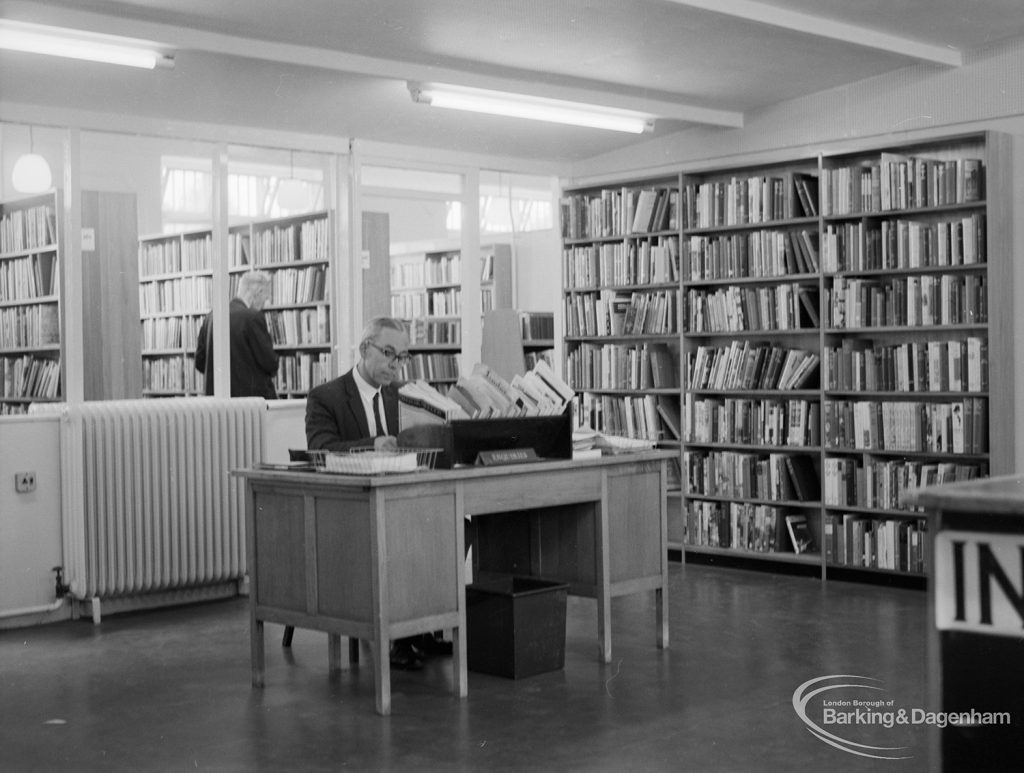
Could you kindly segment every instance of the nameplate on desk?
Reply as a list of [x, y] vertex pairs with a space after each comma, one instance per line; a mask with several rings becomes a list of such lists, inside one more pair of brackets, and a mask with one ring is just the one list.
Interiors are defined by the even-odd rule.
[[479, 452], [476, 461], [477, 465], [484, 466], [493, 466], [525, 463], [541, 459], [533, 448], [516, 448], [512, 449], [496, 449]]

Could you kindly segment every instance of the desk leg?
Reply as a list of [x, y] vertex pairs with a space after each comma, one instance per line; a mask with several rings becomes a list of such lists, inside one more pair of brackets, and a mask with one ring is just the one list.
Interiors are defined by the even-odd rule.
[[328, 655], [329, 673], [336, 673], [341, 671], [341, 637], [337, 634], [328, 634]]
[[457, 696], [464, 699], [468, 694], [468, 666], [466, 644], [466, 629], [464, 623], [453, 631], [454, 637], [453, 668]]
[[386, 637], [378, 635], [370, 645], [376, 662], [375, 667], [376, 709], [378, 714], [389, 715], [391, 707], [390, 672], [390, 642]]
[[252, 685], [255, 687], [264, 687], [264, 621], [251, 618], [251, 655]]
[[602, 588], [597, 600], [598, 604], [598, 632], [600, 656], [603, 662], [610, 663], [612, 659], [611, 626], [610, 624], [611, 616], [611, 605], [610, 594], [606, 588]]
[[596, 579], [598, 614], [598, 630], [600, 657], [603, 662], [610, 663], [612, 659], [611, 624], [610, 558], [608, 549], [609, 539], [609, 504], [607, 473], [602, 476], [601, 499], [595, 504], [596, 554], [597, 575]]
[[657, 647], [661, 649], [666, 649], [669, 645], [669, 630], [667, 600], [667, 591], [661, 587], [655, 590], [656, 600], [656, 618], [659, 634]]
[[359, 660], [359, 652], [360, 648], [359, 639], [353, 637], [349, 637], [349, 664], [358, 664]]

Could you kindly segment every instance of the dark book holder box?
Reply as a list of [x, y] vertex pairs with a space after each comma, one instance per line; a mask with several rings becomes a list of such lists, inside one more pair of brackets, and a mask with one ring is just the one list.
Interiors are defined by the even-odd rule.
[[481, 452], [521, 449], [532, 449], [540, 459], [572, 459], [572, 412], [569, 406], [562, 414], [553, 416], [453, 420], [442, 425], [423, 425], [404, 430], [399, 437], [400, 446], [435, 447], [441, 449], [435, 461], [435, 468], [449, 469], [456, 465], [475, 465]]

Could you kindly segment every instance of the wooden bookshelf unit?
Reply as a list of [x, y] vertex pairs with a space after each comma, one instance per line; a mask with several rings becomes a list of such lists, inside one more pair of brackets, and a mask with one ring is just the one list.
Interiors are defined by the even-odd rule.
[[[412, 359], [404, 368], [400, 377], [405, 380], [414, 379], [426, 380], [443, 391], [459, 378], [462, 349], [463, 297], [462, 272], [470, 267], [463, 265], [461, 250], [450, 249], [403, 255], [393, 255], [391, 262], [391, 302], [392, 316], [406, 321], [409, 329]], [[481, 272], [481, 307], [485, 312], [490, 308], [505, 308], [511, 305], [511, 248], [506, 244], [482, 245], [479, 267], [473, 267]]]
[[[1000, 319], [1012, 305], [1012, 206], [1008, 140], [1003, 134], [983, 133], [887, 145], [863, 143], [846, 152], [742, 167], [681, 172], [679, 176], [568, 190], [562, 204], [566, 371], [576, 392], [581, 423], [614, 434], [639, 430], [666, 440], [679, 431], [681, 483], [677, 501], [670, 500], [669, 542], [685, 556], [734, 560], [840, 578], [925, 581], [929, 522], [907, 494], [925, 485], [1013, 472], [1013, 335]], [[677, 327], [636, 328], [636, 298], [677, 297]], [[639, 192], [665, 190], [669, 214], [645, 222]], [[658, 383], [655, 352], [662, 348], [679, 373], [675, 384]], [[672, 256], [667, 275], [656, 266], [643, 273], [645, 251], [662, 247]]]
[[59, 200], [56, 192], [0, 203], [0, 414], [26, 413], [32, 402], [60, 400], [62, 393], [61, 253], [58, 224]]
[[[230, 289], [233, 296], [242, 272], [259, 269], [271, 274], [271, 300], [263, 311], [280, 360], [275, 386], [280, 397], [301, 397], [331, 376], [331, 334], [328, 272], [332, 255], [329, 211], [231, 226], [228, 237]], [[204, 394], [203, 376], [194, 369], [194, 351], [199, 330], [212, 305], [212, 230], [205, 230], [140, 238], [139, 246], [140, 301], [143, 343], [143, 393], [147, 396], [184, 396]]]

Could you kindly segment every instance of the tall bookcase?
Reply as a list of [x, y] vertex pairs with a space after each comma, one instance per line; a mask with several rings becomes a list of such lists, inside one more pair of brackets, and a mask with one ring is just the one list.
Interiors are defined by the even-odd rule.
[[[275, 384], [280, 397], [300, 397], [330, 377], [330, 307], [328, 273], [331, 255], [330, 213], [326, 211], [231, 226], [228, 237], [230, 288], [233, 296], [242, 273], [255, 268], [271, 274], [271, 300], [263, 310], [280, 360]], [[194, 355], [198, 330], [212, 306], [212, 230], [148, 237], [139, 240], [140, 300], [143, 337], [143, 393], [148, 396], [180, 396], [204, 393], [203, 376], [194, 369]]]
[[183, 233], [142, 237], [139, 242], [139, 299], [142, 339], [143, 394], [147, 396], [182, 396], [203, 394], [202, 376], [194, 368], [195, 343], [202, 321], [212, 306], [212, 232], [207, 229]]
[[[423, 379], [442, 389], [455, 382], [460, 374], [459, 362], [462, 351], [462, 322], [463, 304], [462, 273], [465, 269], [460, 249], [451, 249], [404, 255], [391, 256], [391, 315], [408, 322], [413, 358], [400, 375], [404, 379]], [[472, 269], [481, 271], [481, 307], [485, 312], [494, 308], [509, 308], [512, 300], [511, 249], [507, 244], [482, 245], [479, 266]]]
[[680, 284], [679, 178], [671, 177], [619, 187], [574, 192], [563, 201], [563, 255], [562, 259], [566, 373], [577, 394], [574, 411], [579, 426], [597, 428], [611, 434], [677, 441], [679, 406]]
[[392, 257], [391, 296], [392, 316], [405, 320], [409, 328], [411, 360], [403, 369], [401, 379], [423, 379], [438, 387], [443, 387], [456, 381], [459, 376], [459, 359], [462, 343], [461, 327], [462, 297], [461, 283], [462, 261], [460, 251], [453, 249]]
[[329, 273], [332, 254], [331, 215], [327, 210], [313, 213], [252, 223], [247, 227], [238, 227], [229, 237], [229, 257], [232, 296], [242, 273], [254, 268], [271, 274], [271, 300], [263, 311], [280, 360], [275, 387], [280, 397], [304, 397], [309, 390], [331, 378], [331, 334], [329, 284]]
[[683, 404], [683, 543], [688, 553], [745, 552], [770, 560], [821, 564], [818, 552], [789, 550], [787, 523], [815, 524], [820, 518], [821, 398], [819, 380], [821, 291], [817, 163], [809, 162], [684, 175], [683, 186], [683, 249], [682, 285], [685, 302]]
[[[823, 350], [824, 361], [822, 483], [825, 513], [820, 538], [826, 569], [925, 573], [927, 519], [906, 502], [905, 491], [913, 486], [1011, 472], [1013, 468], [1012, 339], [999, 320], [1012, 306], [1009, 163], [1007, 138], [997, 134], [982, 134], [823, 158], [822, 164]], [[910, 542], [908, 565], [903, 565], [906, 542]]]
[[[1013, 471], [1013, 337], [1005, 319], [1012, 304], [1012, 226], [1009, 139], [997, 133], [982, 133], [884, 146], [864, 144], [854, 151], [732, 169], [683, 171], [679, 177], [568, 191], [562, 204], [566, 363], [582, 423], [615, 433], [623, 431], [614, 401], [654, 404], [662, 440], [679, 431], [681, 487], [670, 501], [669, 541], [687, 557], [730, 559], [842, 578], [923, 581], [926, 571], [928, 520], [907, 502], [905, 491], [932, 483]], [[679, 295], [678, 329], [663, 340], [680, 371], [676, 387], [650, 390], [658, 368], [644, 353], [663, 341], [622, 334], [614, 318], [631, 314], [624, 293], [650, 295], [673, 288]], [[669, 246], [679, 239], [675, 270], [663, 287], [652, 275], [620, 285], [613, 271], [633, 269], [645, 243]], [[665, 190], [679, 202], [662, 232], [648, 233], [641, 226], [639, 190]]]
[[57, 214], [60, 210], [59, 197], [56, 191], [0, 204], [0, 414], [25, 413], [32, 402], [60, 400], [62, 393], [61, 254]]

